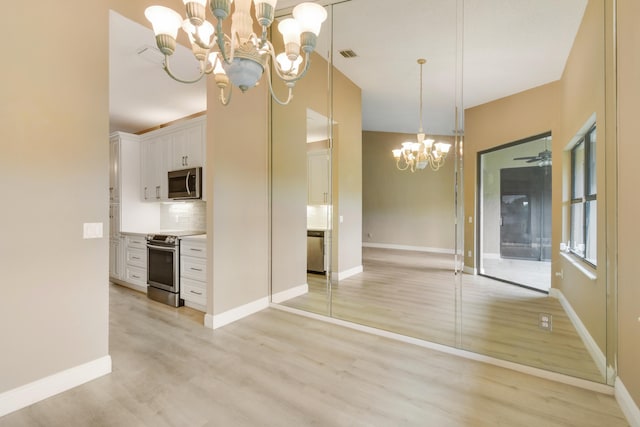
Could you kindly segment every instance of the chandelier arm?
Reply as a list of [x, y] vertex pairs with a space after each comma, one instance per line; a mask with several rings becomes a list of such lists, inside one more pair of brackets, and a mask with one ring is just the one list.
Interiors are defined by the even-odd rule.
[[398, 169], [402, 171], [406, 170], [409, 166], [409, 163], [405, 161], [405, 166], [403, 167], [400, 166], [400, 158], [398, 158], [396, 162], [396, 165]]
[[277, 75], [280, 79], [288, 83], [294, 83], [303, 78], [309, 69], [310, 68], [311, 60], [310, 53], [305, 51], [305, 60], [304, 58], [305, 65], [301, 73], [294, 77], [288, 77], [283, 74], [279, 64], [276, 58], [275, 51], [272, 44], [267, 40], [266, 43], [269, 48], [268, 50], [271, 56], [271, 61], [273, 65]]
[[205, 74], [204, 65], [200, 60], [200, 67], [199, 75], [196, 79], [190, 80], [185, 80], [178, 77], [171, 71], [169, 64], [169, 56], [165, 54], [165, 59], [163, 64], [163, 68], [168, 75], [173, 79], [181, 83], [190, 84], [195, 83], [201, 80]]
[[195, 43], [201, 48], [210, 51], [216, 44], [215, 40], [208, 44], [204, 43], [197, 30], [191, 33], [191, 34]]
[[220, 88], [219, 100], [223, 106], [228, 106], [231, 100], [233, 91], [233, 85], [229, 85], [228, 97], [225, 97], [224, 90], [224, 88]]
[[289, 104], [293, 97], [293, 84], [289, 85], [288, 83], [288, 96], [286, 100], [287, 101], [283, 101], [278, 98], [275, 93], [272, 86], [271, 78], [271, 74], [269, 68], [271, 67], [266, 67], [267, 79], [271, 95], [274, 101], [283, 106]]

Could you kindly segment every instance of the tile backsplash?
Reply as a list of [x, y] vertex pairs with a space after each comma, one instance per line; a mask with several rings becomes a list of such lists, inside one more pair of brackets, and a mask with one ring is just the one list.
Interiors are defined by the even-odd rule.
[[307, 229], [326, 229], [331, 228], [331, 209], [330, 205], [307, 205]]
[[162, 203], [160, 211], [160, 225], [161, 229], [174, 230], [206, 230], [206, 202], [200, 201], [186, 201], [182, 202]]

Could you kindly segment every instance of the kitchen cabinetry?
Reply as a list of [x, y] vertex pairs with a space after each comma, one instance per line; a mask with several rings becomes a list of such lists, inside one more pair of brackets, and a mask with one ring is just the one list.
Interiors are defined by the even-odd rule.
[[160, 201], [168, 199], [167, 192], [167, 171], [166, 160], [167, 156], [166, 152], [172, 137], [165, 135], [159, 135], [141, 141], [141, 163], [140, 168], [141, 198], [145, 201]]
[[115, 135], [110, 137], [109, 144], [110, 151], [109, 164], [109, 265], [109, 276], [111, 280], [118, 280], [122, 278], [123, 270], [122, 268], [123, 264], [122, 241], [120, 233], [120, 206], [119, 202], [120, 198], [120, 141], [119, 136]]
[[109, 179], [109, 192], [110, 202], [115, 203], [119, 202], [120, 186], [120, 177], [119, 173], [120, 163], [120, 151], [119, 136], [112, 136], [110, 139], [110, 156]]
[[[143, 203], [140, 198], [140, 175], [141, 149], [139, 136], [121, 132], [116, 132], [110, 135], [109, 192], [109, 239], [110, 244], [109, 259], [109, 275], [111, 280], [123, 284], [128, 280], [134, 279], [144, 283], [146, 290], [146, 272], [144, 276], [139, 272], [134, 274], [132, 270], [126, 268], [127, 264], [126, 242], [122, 232], [130, 232], [140, 230], [154, 230], [160, 228], [160, 212], [158, 204]], [[135, 289], [144, 290], [137, 286]]]
[[329, 154], [327, 150], [311, 151], [307, 155], [308, 189], [308, 205], [325, 205], [329, 203]]
[[141, 199], [145, 201], [168, 201], [167, 180], [167, 172], [194, 167], [203, 167], [203, 181], [204, 181], [206, 121], [204, 115], [183, 123], [162, 128], [148, 133], [141, 136], [141, 184], [140, 191]]
[[202, 311], [206, 311], [207, 288], [206, 284], [207, 280], [206, 257], [206, 237], [199, 237], [197, 238], [183, 238], [180, 242], [180, 297], [184, 300], [186, 305]]
[[123, 238], [111, 238], [109, 244], [110, 244], [109, 259], [109, 274], [110, 280], [120, 280], [123, 275]]
[[146, 292], [147, 284], [147, 257], [146, 240], [144, 236], [136, 235], [126, 235], [124, 239], [125, 243], [125, 257], [124, 276], [122, 279], [125, 285], [141, 291]]
[[172, 134], [171, 143], [171, 152], [169, 170], [176, 170], [194, 167], [201, 167], [204, 163], [204, 126], [201, 122], [196, 122]]

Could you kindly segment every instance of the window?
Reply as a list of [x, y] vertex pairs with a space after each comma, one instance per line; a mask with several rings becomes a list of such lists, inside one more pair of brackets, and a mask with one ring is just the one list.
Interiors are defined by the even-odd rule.
[[571, 150], [571, 197], [570, 220], [570, 243], [569, 248], [571, 252], [580, 257], [590, 264], [595, 266], [597, 261], [597, 202], [596, 197], [597, 191], [596, 168], [596, 128], [594, 124], [587, 132], [575, 145]]

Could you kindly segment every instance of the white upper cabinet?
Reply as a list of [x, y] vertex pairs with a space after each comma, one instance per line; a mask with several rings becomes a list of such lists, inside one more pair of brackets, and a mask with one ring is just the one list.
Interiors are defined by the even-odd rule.
[[202, 167], [204, 163], [204, 127], [201, 123], [197, 123], [172, 134], [171, 149], [171, 158], [169, 164], [169, 170], [176, 170], [195, 167]]
[[329, 195], [329, 153], [325, 150], [320, 150], [307, 153], [308, 167], [308, 205], [325, 205], [329, 203], [328, 197]]
[[205, 117], [203, 116], [179, 124], [165, 127], [148, 133], [141, 136], [141, 186], [140, 191], [142, 200], [154, 202], [168, 200], [168, 175], [169, 171], [205, 166], [205, 140], [206, 124]]
[[168, 196], [167, 187], [167, 151], [171, 141], [171, 135], [158, 135], [142, 141], [141, 146], [141, 198], [145, 201], [160, 201], [167, 200]]

